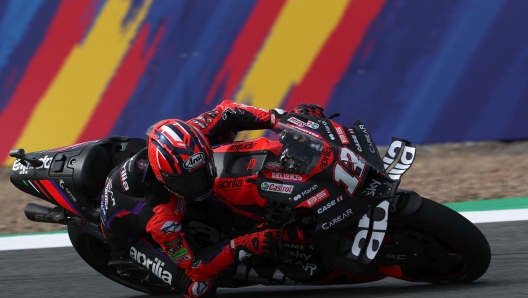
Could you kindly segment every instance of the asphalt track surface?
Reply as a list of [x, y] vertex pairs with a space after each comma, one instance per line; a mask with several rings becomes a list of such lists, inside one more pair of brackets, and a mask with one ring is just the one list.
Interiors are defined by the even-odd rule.
[[[373, 283], [355, 285], [320, 287], [289, 287], [279, 286], [271, 287], [257, 286], [239, 289], [218, 289], [218, 297], [250, 297], [254, 298], [267, 297], [281, 298], [328, 297], [528, 297], [528, 221], [477, 224], [490, 243], [492, 254], [491, 265], [485, 275], [473, 283], [453, 285], [434, 285], [423, 283], [411, 283], [389, 278]], [[124, 287], [101, 276], [84, 262], [71, 247], [28, 250], [0, 251], [0, 297], [149, 297], [151, 296]], [[176, 297], [167, 295], [158, 297]]]

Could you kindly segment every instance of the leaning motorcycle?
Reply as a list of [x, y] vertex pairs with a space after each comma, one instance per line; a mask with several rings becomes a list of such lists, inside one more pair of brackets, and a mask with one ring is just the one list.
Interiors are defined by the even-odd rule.
[[[364, 283], [390, 277], [413, 282], [446, 283], [461, 283], [474, 281], [486, 273], [491, 257], [489, 244], [479, 229], [460, 214], [413, 191], [398, 187], [404, 173], [411, 167], [416, 155], [416, 146], [408, 141], [394, 137], [383, 158], [364, 124], [359, 119], [350, 127], [345, 127], [328, 118], [297, 114], [283, 116], [268, 137], [225, 144], [213, 148], [217, 174], [212, 196], [205, 201], [189, 203], [183, 225], [201, 246], [213, 245], [249, 232], [257, 223], [264, 222], [269, 226], [279, 228], [282, 234], [274, 253], [268, 256], [253, 256], [221, 273], [217, 280], [218, 287], [243, 287], [257, 284], [272, 285], [304, 284], [309, 285], [326, 285]], [[23, 149], [11, 150], [10, 155], [17, 158], [12, 168], [11, 181], [19, 189], [56, 206], [48, 207], [31, 203], [24, 210], [27, 218], [33, 221], [66, 225], [72, 245], [85, 262], [101, 274], [122, 285], [142, 292], [154, 294], [171, 292], [171, 267], [176, 266], [148, 235], [139, 238], [131, 246], [129, 259], [115, 261], [100, 229], [100, 217], [105, 207], [102, 195], [107, 173], [146, 146], [143, 138], [111, 137], [65, 147], [26, 154]]]

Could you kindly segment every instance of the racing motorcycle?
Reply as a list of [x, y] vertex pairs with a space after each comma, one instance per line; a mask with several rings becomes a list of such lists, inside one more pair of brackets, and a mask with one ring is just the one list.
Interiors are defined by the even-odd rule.
[[[332, 120], [337, 114], [326, 118], [290, 113], [282, 118], [267, 137], [218, 145], [213, 149], [217, 175], [212, 196], [205, 201], [188, 203], [183, 225], [200, 245], [207, 246], [219, 243], [248, 232], [259, 222], [281, 230], [280, 240], [270, 256], [254, 256], [221, 272], [216, 283], [219, 287], [243, 287], [257, 284], [272, 285], [306, 284], [311, 285], [328, 285], [372, 282], [388, 277], [414, 282], [445, 283], [461, 283], [474, 281], [486, 273], [491, 257], [489, 244], [478, 228], [458, 213], [413, 191], [398, 187], [405, 172], [411, 167], [416, 155], [416, 145], [406, 140], [394, 138], [383, 158], [364, 124], [359, 119], [350, 127], [345, 127]], [[148, 235], [139, 238], [130, 246], [130, 258], [112, 261], [111, 252], [100, 229], [101, 198], [107, 173], [146, 146], [143, 139], [117, 136], [28, 154], [22, 149], [11, 150], [10, 155], [16, 158], [10, 177], [13, 184], [21, 190], [56, 206], [52, 207], [29, 203], [24, 210], [28, 220], [66, 225], [72, 245], [85, 262], [101, 274], [122, 285], [145, 293], [156, 294], [173, 292], [170, 285], [175, 264]]]

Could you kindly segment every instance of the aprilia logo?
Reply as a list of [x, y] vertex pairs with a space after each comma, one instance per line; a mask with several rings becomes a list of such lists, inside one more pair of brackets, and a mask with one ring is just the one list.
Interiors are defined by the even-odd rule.
[[242, 185], [242, 180], [237, 178], [232, 178], [234, 179], [226, 180], [219, 180], [217, 184], [217, 188], [224, 190], [231, 190], [240, 188]]
[[261, 189], [265, 191], [281, 193], [286, 193], [290, 194], [292, 192], [294, 185], [280, 184], [273, 183], [265, 182], [261, 184]]
[[144, 254], [137, 251], [132, 245], [130, 252], [130, 257], [137, 262], [149, 270], [155, 275], [166, 283], [171, 284], [172, 278], [172, 274], [164, 269], [165, 263], [157, 258], [153, 261]]

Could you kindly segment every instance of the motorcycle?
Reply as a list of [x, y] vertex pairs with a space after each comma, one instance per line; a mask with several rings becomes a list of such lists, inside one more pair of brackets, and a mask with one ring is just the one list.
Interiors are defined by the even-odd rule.
[[[258, 284], [269, 285], [288, 285], [292, 284], [323, 285], [366, 283], [390, 277], [412, 282], [445, 283], [460, 283], [471, 282], [481, 277], [487, 270], [491, 257], [489, 244], [478, 228], [458, 213], [411, 190], [399, 188], [401, 178], [412, 165], [416, 155], [416, 146], [408, 141], [394, 137], [383, 158], [364, 124], [359, 119], [349, 129], [332, 120], [335, 115], [326, 118], [297, 114], [289, 114], [281, 118], [268, 137], [219, 145], [213, 148], [217, 175], [212, 196], [205, 201], [188, 203], [183, 225], [201, 246], [210, 246], [248, 232], [259, 222], [280, 229], [281, 235], [273, 254], [266, 256], [254, 256], [221, 272], [216, 283], [218, 287], [244, 287]], [[16, 158], [10, 177], [13, 184], [21, 190], [56, 206], [51, 207], [30, 203], [23, 209], [28, 220], [66, 225], [72, 245], [85, 262], [101, 274], [122, 285], [145, 293], [156, 294], [174, 292], [170, 285], [175, 264], [147, 234], [131, 244], [129, 260], [112, 260], [111, 251], [100, 229], [101, 203], [107, 173], [146, 146], [143, 139], [116, 136], [55, 149], [27, 153], [22, 149], [12, 150], [9, 155]]]

